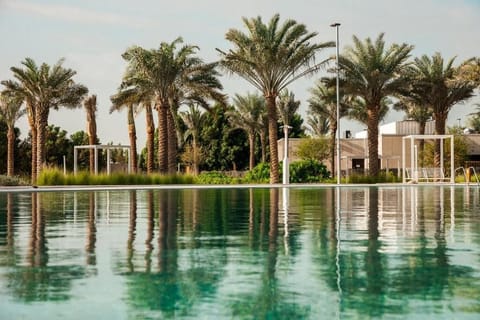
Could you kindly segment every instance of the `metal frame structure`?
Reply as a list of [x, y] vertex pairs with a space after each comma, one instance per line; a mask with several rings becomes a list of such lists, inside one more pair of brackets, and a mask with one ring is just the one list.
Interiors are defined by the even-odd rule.
[[[442, 173], [444, 169], [444, 158], [443, 141], [450, 138], [450, 147], [451, 151], [450, 160], [450, 182], [454, 184], [454, 135], [410, 135], [408, 136], [402, 137], [402, 182], [406, 184], [407, 179], [413, 182], [418, 182], [418, 176], [412, 173], [418, 173], [418, 170], [417, 161], [418, 163], [415, 141], [423, 139], [424, 140], [440, 140], [440, 169]], [[412, 174], [412, 176], [407, 178], [406, 153], [405, 155], [406, 147], [406, 141], [410, 139], [410, 171]]]
[[78, 146], [74, 146], [74, 174], [78, 173], [77, 172], [78, 153], [78, 149], [94, 149], [95, 153], [94, 154], [95, 160], [94, 173], [98, 175], [98, 150], [107, 150], [107, 174], [111, 174], [110, 165], [110, 149], [127, 149], [128, 167], [128, 173], [131, 173], [131, 147], [128, 145], [80, 145]]

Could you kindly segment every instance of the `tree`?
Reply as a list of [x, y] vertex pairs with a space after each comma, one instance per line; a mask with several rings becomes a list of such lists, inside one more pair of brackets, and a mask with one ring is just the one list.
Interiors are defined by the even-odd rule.
[[110, 97], [112, 104], [110, 111], [111, 114], [114, 111], [119, 111], [125, 108], [127, 109], [127, 117], [129, 140], [130, 144], [131, 162], [131, 172], [136, 173], [137, 171], [137, 158], [136, 129], [134, 117], [134, 111], [135, 105], [141, 102], [141, 99], [139, 102], [139, 97], [135, 89], [126, 90], [120, 91], [116, 94]]
[[248, 19], [243, 17], [243, 22], [247, 30], [247, 34], [235, 29], [230, 29], [226, 34], [226, 39], [232, 43], [234, 47], [227, 52], [217, 49], [222, 57], [221, 65], [227, 70], [240, 76], [262, 92], [265, 98], [268, 117], [268, 122], [271, 170], [270, 175], [270, 183], [279, 183], [279, 169], [277, 141], [277, 116], [276, 101], [279, 93], [295, 80], [318, 71], [325, 62], [315, 63], [315, 54], [325, 48], [333, 46], [333, 42], [321, 43], [310, 43], [317, 33], [308, 33], [305, 25], [300, 24], [293, 20], [287, 20], [279, 26], [280, 17], [276, 13], [268, 24], [264, 24], [261, 17]]
[[228, 113], [229, 122], [230, 122], [233, 128], [239, 128], [243, 130], [247, 133], [249, 144], [249, 169], [252, 170], [255, 165], [255, 136], [261, 129], [261, 120], [262, 112], [264, 109], [264, 100], [257, 94], [251, 94], [249, 93], [244, 96], [236, 94], [233, 100], [233, 102], [235, 109]]
[[280, 94], [278, 98], [277, 108], [280, 119], [284, 126], [290, 126], [297, 111], [300, 105], [300, 101], [295, 100], [295, 96], [293, 92], [289, 92], [288, 89], [284, 89]]
[[[97, 99], [96, 95], [91, 95], [93, 96], [87, 97], [84, 101], [84, 107], [86, 112], [87, 118], [87, 123], [88, 145], [94, 145], [97, 139], [96, 110], [97, 112]], [[90, 172], [93, 173], [95, 164], [94, 150], [90, 148], [89, 153], [89, 162]]]
[[[319, 129], [326, 124], [329, 128], [330, 140], [330, 151], [329, 151], [331, 166], [331, 171], [335, 173], [335, 163], [336, 135], [338, 126], [337, 119], [337, 96], [336, 79], [326, 78], [322, 78], [316, 82], [315, 86], [309, 90], [311, 95], [308, 101], [309, 105], [308, 114], [313, 118], [310, 118], [310, 123]], [[343, 90], [340, 92], [339, 119], [347, 114], [348, 108]]]
[[34, 132], [32, 132], [32, 149], [36, 148], [36, 170], [31, 169], [37, 175], [32, 177], [32, 183], [36, 183], [36, 177], [40, 173], [45, 164], [45, 148], [46, 130], [50, 109], [56, 110], [62, 106], [69, 108], [73, 108], [80, 107], [83, 97], [88, 93], [88, 89], [84, 86], [73, 81], [76, 72], [71, 69], [63, 67], [64, 59], [60, 59], [55, 65], [51, 66], [43, 62], [39, 67], [32, 58], [27, 58], [21, 63], [25, 68], [12, 67], [11, 70], [18, 82], [14, 81], [1, 82], [10, 90], [16, 92], [22, 96], [27, 105], [27, 112], [31, 114], [28, 121], [34, 121]]
[[16, 138], [15, 131], [15, 125], [16, 121], [26, 113], [26, 110], [21, 108], [23, 102], [23, 98], [17, 94], [6, 92], [2, 92], [0, 95], [0, 119], [3, 119], [7, 125], [7, 176], [14, 176], [14, 163], [15, 159], [14, 155], [15, 139]]
[[401, 75], [406, 67], [406, 62], [413, 47], [404, 43], [400, 45], [396, 44], [391, 45], [388, 49], [385, 46], [384, 35], [382, 32], [374, 42], [369, 38], [362, 42], [355, 35], [353, 38], [353, 47], [347, 48], [346, 54], [340, 55], [339, 60], [345, 93], [352, 96], [361, 98], [365, 104], [367, 118], [366, 119], [368, 139], [369, 173], [373, 176], [377, 176], [379, 172], [378, 141], [378, 128], [382, 107], [382, 101], [384, 101], [385, 97], [397, 95], [402, 89], [406, 87], [408, 82]]
[[198, 106], [190, 105], [188, 111], [181, 112], [181, 117], [185, 124], [187, 128], [186, 137], [191, 137], [191, 147], [192, 155], [193, 171], [194, 175], [198, 175], [199, 171], [199, 163], [201, 160], [201, 148], [199, 144], [199, 140], [201, 129], [205, 121], [205, 115], [199, 110]]
[[175, 127], [173, 123], [175, 119], [172, 110], [172, 103], [178, 96], [189, 97], [208, 97], [221, 100], [225, 97], [217, 91], [222, 88], [217, 78], [217, 74], [215, 70], [216, 64], [205, 64], [196, 54], [198, 47], [191, 45], [187, 45], [177, 48], [183, 41], [180, 37], [169, 43], [162, 42], [158, 49], [147, 50], [137, 46], [131, 47], [121, 56], [129, 62], [126, 77], [130, 83], [141, 87], [143, 91], [153, 94], [153, 101], [158, 114], [158, 159], [160, 172], [165, 173], [176, 165], [169, 165], [169, 160], [176, 159], [174, 155], [169, 156], [168, 151], [176, 153], [176, 141], [169, 140], [169, 127], [171, 137]]
[[[476, 84], [468, 79], [459, 76], [461, 69], [453, 66], [455, 57], [445, 62], [439, 52], [430, 57], [425, 55], [419, 58], [415, 58], [413, 66], [408, 71], [408, 77], [415, 83], [411, 91], [418, 95], [421, 95], [422, 99], [432, 111], [433, 118], [435, 121], [435, 134], [440, 135], [445, 134], [446, 126], [446, 122], [449, 112], [454, 105], [461, 103], [472, 97]], [[435, 145], [435, 159], [434, 163], [436, 167], [440, 167], [440, 141], [438, 140]]]

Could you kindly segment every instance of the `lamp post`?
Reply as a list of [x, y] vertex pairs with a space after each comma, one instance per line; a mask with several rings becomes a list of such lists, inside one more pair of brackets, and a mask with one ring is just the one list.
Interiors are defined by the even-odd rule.
[[337, 184], [339, 185], [341, 182], [341, 170], [340, 166], [341, 164], [340, 157], [341, 159], [340, 146], [340, 140], [341, 136], [340, 131], [340, 105], [339, 82], [339, 29], [340, 23], [334, 23], [330, 25], [330, 26], [336, 29], [336, 101], [337, 99], [336, 113], [337, 131], [336, 133], [337, 137], [336, 141], [337, 147], [337, 157], [336, 161], [337, 173]]
[[289, 184], [289, 171], [288, 152], [288, 147], [289, 149], [288, 142], [288, 130], [293, 127], [286, 125], [283, 126], [284, 134], [284, 151], [283, 166], [282, 183], [285, 184]]
[[459, 129], [461, 126], [461, 118], [457, 118], [458, 124]]

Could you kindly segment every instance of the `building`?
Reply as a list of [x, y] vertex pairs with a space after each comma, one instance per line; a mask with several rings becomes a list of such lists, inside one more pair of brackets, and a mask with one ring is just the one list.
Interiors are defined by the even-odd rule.
[[[406, 136], [419, 134], [419, 126], [417, 122], [412, 120], [406, 120], [386, 124], [379, 127], [379, 132], [378, 147], [380, 166], [382, 170], [398, 172], [402, 169], [402, 138]], [[349, 132], [346, 132], [345, 137], [340, 140], [341, 156], [341, 169], [343, 175], [349, 175], [353, 173], [364, 173], [368, 166], [368, 142], [366, 129], [352, 136]], [[480, 167], [480, 134], [465, 133], [464, 135], [467, 146], [467, 152], [468, 160], [466, 166]], [[290, 138], [289, 141], [289, 162], [299, 160], [297, 153], [298, 147], [303, 139]], [[279, 139], [278, 144], [279, 160], [281, 161], [284, 157], [284, 139]], [[425, 135], [434, 135], [434, 121], [429, 121], [426, 126]], [[411, 157], [410, 147], [407, 147], [405, 151], [406, 167], [410, 167]], [[330, 171], [331, 165], [328, 159], [325, 163]]]

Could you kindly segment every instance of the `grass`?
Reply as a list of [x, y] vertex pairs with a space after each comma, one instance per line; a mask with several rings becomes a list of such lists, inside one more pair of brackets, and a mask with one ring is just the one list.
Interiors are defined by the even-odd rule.
[[62, 171], [53, 168], [49, 168], [42, 171], [36, 183], [40, 186], [65, 185], [145, 185], [168, 184], [191, 184], [195, 183], [194, 177], [190, 175], [167, 175], [153, 174], [149, 175], [139, 174], [114, 173], [109, 175], [105, 174], [101, 174], [97, 175], [82, 171], [75, 174], [68, 174], [64, 175]]

